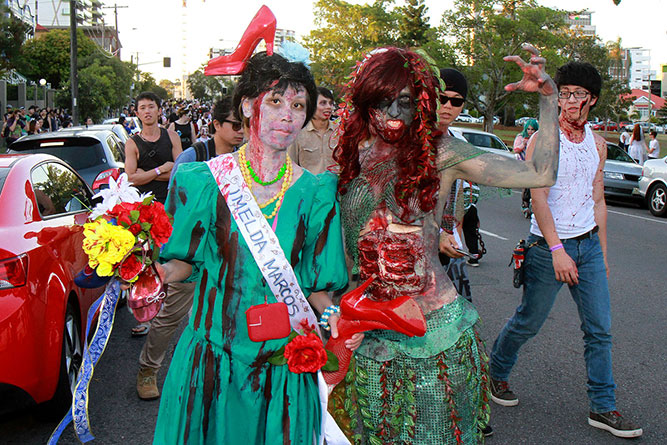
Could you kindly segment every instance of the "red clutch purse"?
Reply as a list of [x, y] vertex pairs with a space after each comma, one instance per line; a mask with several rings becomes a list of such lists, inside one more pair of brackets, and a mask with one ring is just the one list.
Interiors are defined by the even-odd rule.
[[291, 329], [288, 310], [286, 304], [280, 302], [275, 303], [256, 305], [246, 310], [247, 327], [249, 337], [252, 341], [259, 342], [275, 339], [284, 338], [290, 335]]

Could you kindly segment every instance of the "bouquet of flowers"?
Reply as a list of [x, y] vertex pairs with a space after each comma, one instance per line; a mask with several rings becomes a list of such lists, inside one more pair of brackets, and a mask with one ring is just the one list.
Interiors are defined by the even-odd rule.
[[[128, 302], [132, 309], [158, 303], [157, 311], [161, 305], [160, 297], [164, 295], [162, 284], [154, 264], [158, 258], [161, 246], [168, 240], [172, 230], [172, 218], [161, 203], [154, 201], [154, 196], [150, 194], [140, 194], [129, 182], [126, 174], [122, 174], [116, 182], [110, 177], [110, 187], [99, 192], [95, 197], [102, 197], [102, 202], [91, 211], [90, 221], [84, 224], [84, 233], [83, 250], [88, 256], [88, 267], [82, 273], [77, 284], [81, 285], [82, 277], [99, 286], [114, 277], [133, 284]], [[134, 311], [136, 319], [152, 318], [158, 312], [154, 309], [145, 314]], [[97, 287], [89, 284], [81, 287]]]
[[117, 183], [110, 179], [110, 188], [103, 190], [96, 195], [104, 197], [102, 203], [98, 204], [91, 214], [91, 221], [84, 225], [84, 233], [83, 250], [89, 257], [88, 265], [101, 277], [116, 276], [127, 282], [136, 282], [140, 273], [157, 260], [160, 248], [169, 238], [172, 228], [172, 219], [166, 212], [162, 203], [154, 201], [153, 195], [140, 195], [136, 189], [129, 184], [126, 174], [122, 174]]

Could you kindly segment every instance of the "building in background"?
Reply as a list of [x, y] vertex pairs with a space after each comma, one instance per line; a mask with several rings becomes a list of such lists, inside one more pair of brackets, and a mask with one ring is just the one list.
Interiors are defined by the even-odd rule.
[[571, 29], [575, 30], [584, 35], [592, 37], [596, 35], [596, 27], [592, 23], [592, 16], [593, 12], [585, 10], [576, 14], [572, 12], [567, 14], [565, 18], [565, 22], [569, 25]]
[[[634, 98], [631, 106], [629, 107], [628, 114], [631, 115], [636, 112], [639, 116], [639, 121], [647, 121], [649, 117], [649, 109], [651, 116], [655, 117], [657, 113], [665, 104], [665, 99], [655, 95], [649, 95], [648, 92], [641, 89], [632, 89], [630, 94], [620, 96], [625, 99]], [[650, 101], [650, 107], [649, 104], [649, 99]]]
[[635, 47], [627, 49], [631, 63], [630, 68], [630, 76], [628, 84], [631, 89], [639, 89], [649, 91], [650, 87], [650, 79], [655, 77], [655, 72], [650, 70], [650, 49]]
[[34, 13], [33, 8], [36, 4], [36, 2], [25, 0], [2, 0], [1, 3], [7, 6], [13, 16], [19, 19], [26, 24], [29, 30], [26, 34], [26, 40], [33, 37], [35, 31], [36, 23], [35, 11]]

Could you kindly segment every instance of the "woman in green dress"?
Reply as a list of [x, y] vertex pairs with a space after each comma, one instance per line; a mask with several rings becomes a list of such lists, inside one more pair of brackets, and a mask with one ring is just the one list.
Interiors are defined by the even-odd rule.
[[[244, 312], [252, 306], [276, 301], [252, 255], [206, 162], [182, 165], [175, 176], [167, 201], [167, 209], [174, 217], [173, 234], [161, 253], [165, 282], [194, 281], [198, 283], [190, 320], [177, 346], [165, 381], [154, 440], [154, 444], [232, 444], [255, 445], [282, 443], [312, 444], [320, 437], [321, 413], [316, 373], [292, 373], [287, 367], [271, 365], [267, 360], [288, 342], [287, 338], [256, 342], [250, 340]], [[347, 284], [336, 195], [336, 177], [328, 172], [315, 176], [293, 163], [285, 151], [312, 116], [316, 105], [317, 91], [311, 74], [303, 64], [289, 62], [278, 54], [259, 53], [249, 60], [234, 94], [234, 104], [249, 129], [249, 142], [235, 156], [245, 180], [275, 233], [304, 293], [312, 307], [321, 313], [332, 303], [327, 292], [343, 288]], [[352, 349], [361, 342], [361, 335], [346, 343]], [[334, 336], [337, 316], [333, 315], [329, 320]]]

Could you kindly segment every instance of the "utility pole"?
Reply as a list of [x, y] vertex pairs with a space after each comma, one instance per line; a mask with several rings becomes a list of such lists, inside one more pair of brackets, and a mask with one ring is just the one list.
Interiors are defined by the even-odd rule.
[[70, 0], [70, 38], [71, 42], [70, 49], [70, 77], [72, 101], [72, 122], [75, 127], [79, 124], [78, 99], [78, 84], [77, 61], [77, 52], [78, 48], [77, 41], [77, 23], [76, 0]]

